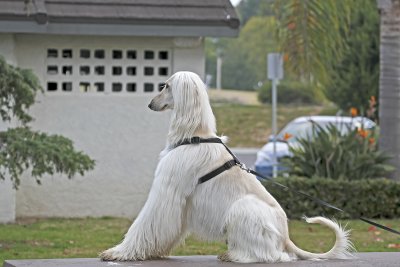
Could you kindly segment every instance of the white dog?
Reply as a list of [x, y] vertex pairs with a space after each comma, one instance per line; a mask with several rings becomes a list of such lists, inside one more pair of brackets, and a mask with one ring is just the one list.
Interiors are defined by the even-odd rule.
[[145, 205], [120, 244], [103, 252], [100, 256], [103, 260], [144, 260], [167, 256], [173, 248], [184, 240], [188, 233], [192, 233], [206, 240], [218, 240], [227, 242], [228, 250], [218, 257], [222, 260], [238, 262], [280, 262], [301, 259], [325, 259], [350, 257], [351, 242], [347, 238], [348, 232], [343, 230], [337, 223], [322, 217], [309, 218], [306, 222], [323, 224], [333, 230], [336, 236], [336, 242], [329, 252], [318, 254], [305, 251], [299, 248], [290, 240], [286, 214], [277, 201], [266, 190], [254, 175], [250, 174], [238, 167], [233, 167], [204, 183], [198, 185], [198, 178], [221, 166], [233, 158], [222, 144], [210, 143], [193, 144], [174, 147], [178, 143], [196, 136], [204, 138], [217, 138], [215, 118], [211, 109], [205, 85], [196, 74], [189, 72], [178, 72], [168, 79], [164, 88], [148, 105], [154, 111], [172, 110], [172, 114], [166, 147], [160, 155], [160, 160], [155, 173], [155, 178]]

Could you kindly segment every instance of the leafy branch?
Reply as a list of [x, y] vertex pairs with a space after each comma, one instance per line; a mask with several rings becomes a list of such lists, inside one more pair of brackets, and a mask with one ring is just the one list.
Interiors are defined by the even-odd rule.
[[27, 112], [30, 106], [35, 103], [35, 97], [37, 92], [42, 90], [38, 78], [29, 70], [23, 70], [10, 65], [0, 56], [0, 115], [2, 120], [7, 123], [13, 120], [19, 121], [22, 126], [15, 128], [10, 128], [0, 132], [0, 179], [4, 180], [9, 176], [15, 189], [20, 185], [20, 177], [23, 172], [29, 169], [31, 174], [40, 185], [40, 177], [45, 174], [52, 174], [56, 173], [65, 174], [70, 178], [78, 173], [82, 175], [87, 171], [92, 170], [96, 163], [88, 156], [82, 152], [74, 150], [72, 141], [60, 135], [49, 135], [45, 133], [31, 130], [27, 124], [34, 119]]

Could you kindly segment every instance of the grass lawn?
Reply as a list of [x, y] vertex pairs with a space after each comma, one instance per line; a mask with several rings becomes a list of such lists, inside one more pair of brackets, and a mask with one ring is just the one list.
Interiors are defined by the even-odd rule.
[[[84, 219], [45, 219], [24, 221], [14, 224], [0, 225], [0, 266], [5, 259], [52, 258], [97, 257], [99, 252], [116, 244], [120, 241], [131, 223], [128, 219], [106, 218], [97, 219], [91, 218]], [[348, 227], [352, 229], [352, 239], [359, 252], [370, 251], [400, 251], [400, 248], [393, 248], [399, 246], [400, 238], [393, 234], [378, 230], [360, 221], [349, 221], [342, 224], [348, 223]], [[301, 248], [316, 252], [327, 251], [333, 243], [334, 237], [330, 231], [317, 225], [309, 225], [304, 222], [295, 220], [290, 222], [290, 236]], [[224, 243], [207, 243], [198, 241], [192, 237], [188, 237], [185, 244], [175, 249], [171, 254], [176, 255], [203, 255], [218, 254], [224, 251], [226, 247]], [[380, 220], [380, 222], [400, 230], [400, 219], [395, 220]]]

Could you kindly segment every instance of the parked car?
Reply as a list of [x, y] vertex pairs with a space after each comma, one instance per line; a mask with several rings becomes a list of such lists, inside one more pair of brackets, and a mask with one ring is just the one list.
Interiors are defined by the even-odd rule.
[[[276, 138], [276, 146], [277, 168], [279, 173], [285, 171], [285, 167], [280, 162], [281, 159], [285, 157], [291, 157], [291, 154], [289, 150], [289, 146], [299, 146], [298, 139], [313, 135], [312, 134], [313, 130], [313, 123], [325, 128], [329, 125], [335, 125], [342, 133], [346, 133], [351, 129], [359, 128], [368, 129], [376, 128], [376, 124], [371, 120], [365, 117], [326, 116], [309, 116], [305, 117], [300, 117], [295, 119], [286, 125], [279, 133]], [[273, 142], [274, 136], [270, 136], [268, 143], [262, 147], [260, 151], [257, 154], [257, 158], [255, 164], [255, 170], [262, 175], [269, 177], [272, 177], [273, 173]]]

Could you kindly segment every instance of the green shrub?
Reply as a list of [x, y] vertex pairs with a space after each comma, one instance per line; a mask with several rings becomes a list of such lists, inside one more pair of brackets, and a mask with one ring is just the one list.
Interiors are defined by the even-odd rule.
[[[277, 88], [277, 95], [278, 103], [291, 104], [314, 104], [318, 103], [320, 99], [314, 89], [311, 85], [305, 83], [295, 82], [282, 81]], [[260, 102], [265, 103], [271, 103], [272, 95], [272, 83], [268, 82], [258, 89], [258, 98]]]
[[348, 212], [344, 213], [322, 206], [298, 194], [283, 189], [268, 182], [263, 183], [266, 188], [277, 200], [285, 210], [289, 218], [300, 218], [303, 216], [321, 216], [334, 217], [339, 219], [350, 218], [355, 219], [361, 216], [369, 218], [400, 218], [400, 184], [391, 180], [382, 178], [378, 179], [368, 179], [353, 181], [348, 181], [344, 180], [336, 181], [331, 179], [319, 178], [290, 177], [288, 178], [277, 178], [276, 181], [293, 189], [304, 192], [312, 196], [317, 197]]
[[347, 48], [341, 58], [331, 66], [329, 73], [330, 79], [329, 83], [325, 87], [325, 94], [328, 99], [334, 103], [341, 109], [346, 112], [353, 107], [359, 108], [362, 113], [368, 109], [368, 103], [371, 96], [378, 98], [379, 94], [380, 53], [379, 52], [380, 43], [379, 32], [379, 12], [376, 6], [376, 1], [373, 0], [364, 1], [361, 6], [355, 9], [350, 18], [350, 25], [349, 30], [344, 38], [347, 44]]
[[376, 143], [377, 137], [377, 131], [360, 129], [348, 129], [345, 134], [333, 124], [329, 124], [325, 129], [317, 124], [314, 124], [312, 136], [298, 139], [299, 146], [291, 146], [290, 151], [294, 156], [285, 160], [285, 164], [289, 166], [291, 174], [304, 177], [322, 177], [345, 180], [355, 180], [369, 178], [384, 177], [389, 172], [394, 170], [393, 166], [386, 164], [390, 158], [384, 152], [379, 150]]

